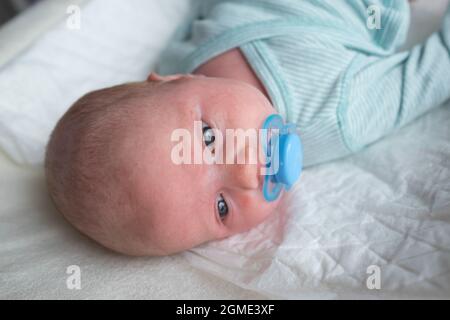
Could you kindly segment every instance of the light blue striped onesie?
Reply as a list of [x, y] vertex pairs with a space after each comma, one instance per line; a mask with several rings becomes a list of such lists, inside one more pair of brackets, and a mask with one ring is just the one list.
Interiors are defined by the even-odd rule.
[[[265, 87], [277, 111], [289, 121], [297, 124], [304, 146], [304, 165], [310, 166], [350, 154], [381, 138], [393, 130], [408, 123], [450, 98], [450, 7], [447, 11], [441, 30], [407, 52], [395, 52], [404, 43], [409, 26], [410, 13], [408, 0], [302, 0], [207, 0], [201, 2], [195, 16], [163, 55], [159, 68], [162, 73], [188, 73], [215, 56], [235, 47], [239, 47], [257, 76]], [[369, 28], [367, 22], [379, 9], [380, 14], [380, 28]]]

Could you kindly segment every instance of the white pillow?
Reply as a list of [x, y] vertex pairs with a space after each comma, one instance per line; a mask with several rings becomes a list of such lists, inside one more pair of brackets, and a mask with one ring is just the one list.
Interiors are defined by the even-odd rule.
[[[143, 80], [152, 69], [158, 56], [187, 12], [190, 2], [177, 0], [154, 1], [142, 0], [114, 0], [68, 1], [64, 3], [82, 3], [80, 10], [80, 29], [71, 29], [75, 11], [68, 9], [68, 4], [56, 6], [54, 1], [50, 0], [32, 9], [34, 14], [26, 13], [30, 19], [28, 27], [24, 26], [23, 18], [8, 25], [0, 36], [0, 40], [9, 39], [11, 47], [21, 51], [16, 53], [15, 57], [0, 65], [0, 147], [18, 163], [38, 164], [42, 163], [46, 144], [50, 133], [58, 119], [77, 98], [94, 89], [130, 81]], [[23, 51], [22, 36], [30, 41], [30, 31], [37, 25], [39, 30], [51, 28], [42, 34], [33, 34], [34, 42]], [[41, 8], [50, 4], [53, 9], [53, 15], [48, 17], [47, 12]], [[49, 25], [48, 20], [57, 22], [53, 26]], [[42, 21], [47, 21], [42, 28]]]

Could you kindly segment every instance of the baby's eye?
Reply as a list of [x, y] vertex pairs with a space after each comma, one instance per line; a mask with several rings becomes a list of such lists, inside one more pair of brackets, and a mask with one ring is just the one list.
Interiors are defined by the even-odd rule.
[[215, 136], [214, 131], [209, 125], [204, 122], [203, 121], [202, 128], [203, 138], [204, 142], [207, 147], [211, 145], [215, 140]]
[[228, 206], [225, 200], [222, 195], [219, 195], [219, 196], [217, 200], [217, 209], [221, 220], [224, 220], [228, 214]]

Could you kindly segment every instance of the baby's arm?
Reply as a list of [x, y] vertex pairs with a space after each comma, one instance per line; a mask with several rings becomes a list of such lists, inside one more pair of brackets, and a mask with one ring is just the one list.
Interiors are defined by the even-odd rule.
[[432, 35], [423, 43], [406, 52], [397, 53], [387, 57], [374, 57], [361, 55], [357, 58], [356, 67], [357, 71], [350, 83], [348, 100], [339, 111], [341, 126], [347, 145], [354, 151], [382, 137], [396, 128], [403, 126], [431, 109], [440, 105], [450, 98], [450, 7], [445, 16], [443, 24], [440, 30]]

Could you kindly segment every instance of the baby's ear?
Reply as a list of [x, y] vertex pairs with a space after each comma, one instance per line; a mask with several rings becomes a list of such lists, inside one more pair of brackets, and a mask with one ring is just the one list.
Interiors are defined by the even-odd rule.
[[147, 79], [148, 82], [166, 82], [175, 80], [186, 77], [192, 77], [192, 75], [188, 74], [176, 74], [164, 76], [158, 74], [154, 72], [151, 72]]

